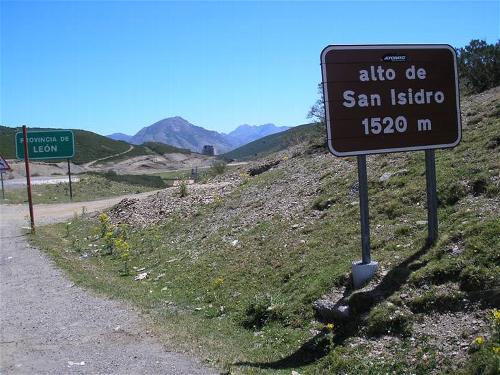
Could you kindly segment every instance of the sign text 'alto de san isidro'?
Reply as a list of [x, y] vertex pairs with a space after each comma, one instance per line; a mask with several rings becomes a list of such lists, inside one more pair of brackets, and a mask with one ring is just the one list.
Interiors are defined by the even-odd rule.
[[371, 46], [327, 46], [321, 54], [322, 73], [329, 149], [335, 156], [344, 156], [453, 147], [460, 143], [461, 131], [456, 57], [454, 49], [447, 45], [373, 45]]
[[[70, 130], [58, 130], [36, 131], [29, 130], [27, 133], [28, 155], [29, 159], [66, 159], [74, 157], [74, 133]], [[16, 155], [18, 159], [24, 159], [24, 148], [23, 133], [19, 131], [16, 135]]]

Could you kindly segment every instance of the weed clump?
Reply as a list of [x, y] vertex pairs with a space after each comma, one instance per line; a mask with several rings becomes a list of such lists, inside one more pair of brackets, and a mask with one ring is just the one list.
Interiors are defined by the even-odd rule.
[[181, 181], [181, 183], [179, 185], [179, 195], [181, 198], [184, 197], [188, 196], [188, 186], [186, 182], [185, 181]]
[[215, 176], [222, 174], [226, 171], [227, 167], [227, 163], [225, 161], [221, 160], [215, 160], [212, 164], [210, 168], [211, 174]]
[[122, 263], [122, 271], [121, 269], [120, 273], [122, 276], [126, 276], [130, 274], [129, 270], [130, 248], [129, 244], [124, 239], [120, 238], [116, 238], [114, 241], [114, 247], [116, 250]]
[[452, 206], [456, 204], [459, 200], [467, 195], [467, 191], [465, 186], [459, 182], [454, 182], [444, 186], [438, 190], [438, 202], [440, 206]]
[[272, 296], [268, 294], [263, 295], [257, 295], [249, 302], [244, 310], [244, 315], [241, 320], [241, 325], [247, 329], [259, 329], [270, 322], [277, 321], [282, 321], [284, 317], [283, 314], [283, 306], [274, 302]]
[[498, 370], [500, 367], [500, 311], [496, 309], [492, 309], [488, 318], [489, 318], [491, 326], [491, 337], [487, 338], [480, 336], [474, 339], [469, 348], [469, 350], [472, 354], [468, 362], [463, 371], [458, 374], [482, 374], [491, 375], [498, 374]]
[[376, 306], [370, 313], [368, 317], [367, 333], [372, 336], [378, 336], [386, 334], [407, 336], [411, 334], [411, 330], [413, 319], [411, 312], [405, 310], [389, 302]]
[[471, 292], [488, 290], [493, 288], [495, 286], [496, 276], [497, 276], [495, 270], [489, 270], [485, 268], [477, 266], [471, 265], [463, 269], [460, 275], [460, 283], [461, 289]]
[[466, 295], [452, 284], [448, 284], [441, 287], [433, 287], [422, 295], [415, 297], [409, 304], [413, 312], [422, 312], [437, 311], [441, 312], [452, 311], [459, 311], [463, 308], [467, 300], [465, 299]]
[[313, 202], [312, 207], [313, 209], [318, 211], [322, 211], [327, 209], [331, 207], [336, 201], [334, 198], [328, 197], [319, 197]]
[[100, 224], [100, 233], [102, 239], [105, 235], [110, 229], [111, 224], [109, 216], [105, 213], [101, 213], [98, 217]]

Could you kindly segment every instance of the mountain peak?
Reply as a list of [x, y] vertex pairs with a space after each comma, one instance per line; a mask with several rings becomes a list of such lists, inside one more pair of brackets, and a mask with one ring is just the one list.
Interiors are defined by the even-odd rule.
[[143, 128], [133, 136], [129, 136], [121, 133], [115, 133], [108, 136], [113, 139], [125, 141], [134, 144], [142, 144], [146, 142], [159, 142], [171, 145], [180, 148], [189, 149], [195, 152], [201, 152], [205, 145], [213, 145], [217, 154], [221, 154], [265, 136], [280, 132], [288, 129], [288, 127], [279, 127], [271, 123], [256, 125], [243, 124], [239, 126], [233, 131], [226, 135], [197, 126], [180, 116], [171, 116], [158, 121], [149, 126]]
[[163, 119], [153, 124], [142, 129], [131, 139], [131, 143], [137, 144], [141, 144], [145, 142], [159, 142], [168, 144], [180, 148], [190, 149], [195, 152], [201, 152], [204, 145], [212, 145], [218, 154], [226, 152], [233, 148], [233, 145], [225, 136], [214, 131], [207, 130], [201, 127], [194, 125], [185, 119], [179, 116], [174, 116]]

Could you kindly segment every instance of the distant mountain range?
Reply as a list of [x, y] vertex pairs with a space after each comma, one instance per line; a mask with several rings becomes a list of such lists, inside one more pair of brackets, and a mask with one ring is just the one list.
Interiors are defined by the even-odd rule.
[[106, 137], [116, 140], [120, 140], [139, 145], [148, 142], [159, 142], [181, 148], [189, 149], [196, 152], [201, 152], [204, 145], [214, 145], [217, 154], [222, 154], [248, 143], [268, 135], [278, 133], [290, 129], [287, 127], [278, 127], [273, 124], [267, 124], [255, 126], [245, 124], [240, 126], [228, 134], [208, 130], [192, 124], [181, 117], [177, 116], [164, 119], [142, 129], [136, 134], [132, 136], [121, 133], [113, 133]]
[[236, 147], [238, 147], [251, 142], [269, 135], [282, 132], [287, 130], [290, 128], [285, 126], [279, 127], [271, 123], [260, 125], [251, 125], [245, 124], [241, 125], [237, 128], [228, 134], [227, 136], [232, 142]]
[[130, 143], [132, 136], [122, 133], [114, 133], [106, 136], [109, 138], [119, 141], [124, 141]]

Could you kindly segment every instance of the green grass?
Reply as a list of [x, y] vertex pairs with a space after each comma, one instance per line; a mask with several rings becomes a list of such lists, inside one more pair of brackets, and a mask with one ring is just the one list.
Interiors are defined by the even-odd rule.
[[[32, 242], [48, 253], [76, 282], [110, 296], [131, 301], [154, 317], [157, 332], [167, 340], [225, 370], [250, 374], [290, 374], [292, 369], [304, 374], [356, 373], [361, 374], [407, 373], [426, 374], [435, 368], [440, 373], [456, 373], [459, 369], [442, 350], [422, 337], [412, 342], [412, 322], [430, 313], [453, 311], [456, 302], [464, 299], [486, 309], [497, 303], [500, 280], [500, 234], [498, 181], [499, 169], [498, 149], [489, 145], [500, 131], [500, 118], [486, 115], [480, 121], [464, 129], [464, 140], [456, 149], [437, 152], [440, 238], [432, 248], [425, 248], [426, 227], [416, 223], [426, 219], [424, 158], [422, 152], [368, 157], [372, 256], [387, 270], [374, 292], [352, 291], [345, 296], [354, 316], [349, 322], [336, 322], [332, 334], [314, 319], [312, 302], [324, 294], [347, 285], [352, 260], [360, 259], [360, 249], [355, 160], [326, 157], [316, 147], [318, 139], [305, 153], [284, 159], [271, 170], [247, 179], [230, 194], [198, 209], [193, 218], [175, 214], [162, 224], [141, 229], [122, 226], [111, 228], [114, 237], [126, 240], [132, 250], [128, 266], [146, 269], [150, 276], [142, 282], [133, 281], [133, 275], [121, 276], [124, 262], [117, 256], [105, 255], [105, 240], [99, 236], [100, 226], [97, 220], [83, 217], [73, 220], [71, 225], [59, 224], [39, 228]], [[287, 185], [290, 189], [299, 189], [288, 170], [321, 175], [314, 195], [301, 198], [309, 204], [295, 216], [256, 215], [266, 202], [254, 194]], [[400, 340], [390, 353], [372, 356], [370, 345], [353, 346], [353, 340], [366, 334], [376, 336], [387, 334], [397, 336]], [[492, 350], [480, 350], [460, 370], [490, 368], [498, 362]], [[378, 179], [383, 173], [400, 171], [384, 183]], [[492, 335], [490, 349], [498, 338]], [[403, 302], [402, 293], [411, 297]]]
[[158, 142], [146, 142], [142, 144], [142, 146], [147, 148], [157, 154], [181, 153], [185, 154], [189, 154], [192, 152], [188, 149], [184, 149], [176, 147], [166, 144]]
[[102, 176], [108, 180], [136, 186], [148, 187], [157, 189], [161, 189], [166, 187], [165, 181], [159, 176], [149, 175], [144, 175], [118, 174], [112, 170], [102, 173], [91, 173], [94, 175]]
[[[90, 201], [98, 199], [127, 194], [138, 193], [154, 190], [156, 187], [133, 184], [121, 182], [116, 182], [101, 176], [95, 175], [84, 175], [80, 176], [80, 182], [72, 182], [73, 196], [73, 201]], [[34, 204], [49, 203], [61, 203], [70, 202], [69, 186], [68, 182], [48, 185], [32, 185], [32, 196]], [[10, 204], [23, 203], [28, 201], [26, 188], [19, 188], [5, 191], [5, 200], [0, 200], [1, 204]]]

